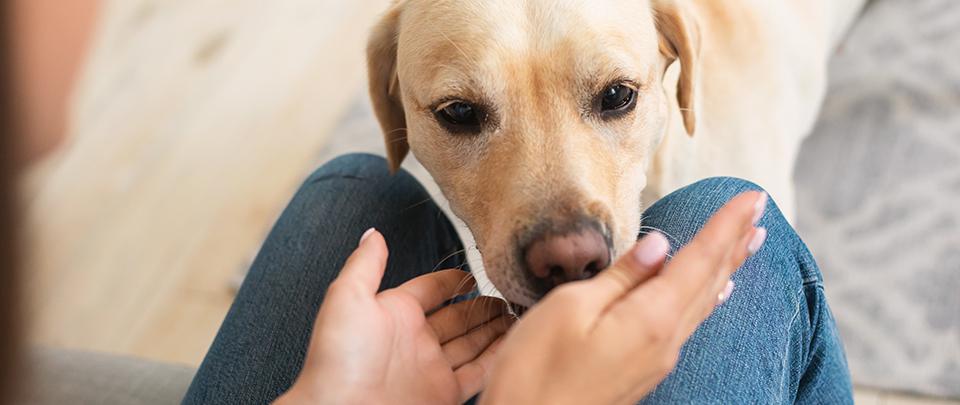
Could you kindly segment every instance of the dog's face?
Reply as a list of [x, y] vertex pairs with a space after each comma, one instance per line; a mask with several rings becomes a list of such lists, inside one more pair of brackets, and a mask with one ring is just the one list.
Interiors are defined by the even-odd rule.
[[508, 300], [529, 307], [558, 283], [589, 277], [609, 265], [617, 253], [625, 252], [636, 240], [640, 226], [641, 192], [646, 183], [645, 169], [669, 122], [669, 100], [662, 83], [665, 68], [679, 58], [682, 69], [678, 95], [687, 130], [692, 133], [695, 121], [691, 105], [695, 72], [696, 30], [672, 0], [525, 0], [403, 0], [396, 3], [375, 30], [368, 49], [372, 100], [384, 131], [390, 163], [396, 170], [409, 148], [437, 181], [455, 213], [467, 223], [477, 241], [489, 279]]

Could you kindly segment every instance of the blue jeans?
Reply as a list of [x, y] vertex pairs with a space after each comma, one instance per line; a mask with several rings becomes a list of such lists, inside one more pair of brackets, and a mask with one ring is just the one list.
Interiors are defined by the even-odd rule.
[[[419, 183], [405, 171], [391, 177], [383, 158], [360, 154], [344, 156], [331, 161], [310, 176], [283, 213], [264, 244], [186, 396], [184, 403], [260, 404], [272, 401], [291, 386], [302, 366], [315, 317], [327, 289], [364, 230], [374, 226], [384, 234], [392, 251], [381, 289], [389, 288], [438, 268], [466, 267], [466, 258], [453, 226]], [[733, 276], [737, 287], [731, 298], [700, 327], [683, 347], [678, 366], [642, 403], [693, 403], [700, 404], [781, 403], [852, 404], [852, 390], [844, 352], [824, 295], [821, 274], [808, 249], [772, 202], [760, 223], [770, 232], [765, 246]], [[717, 209], [736, 194], [759, 187], [734, 178], [713, 178], [688, 186], [660, 200], [644, 213], [644, 226], [661, 230], [676, 249], [686, 244]]]

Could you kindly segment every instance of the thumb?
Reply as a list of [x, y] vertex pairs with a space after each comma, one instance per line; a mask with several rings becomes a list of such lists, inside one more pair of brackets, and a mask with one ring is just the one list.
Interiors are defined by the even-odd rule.
[[604, 302], [608, 303], [624, 295], [656, 274], [662, 269], [670, 248], [669, 242], [661, 233], [655, 232], [649, 234], [635, 244], [633, 248], [620, 257], [613, 265], [586, 283], [593, 284], [594, 293], [597, 297], [601, 297]]
[[356, 249], [348, 259], [337, 278], [337, 282], [344, 282], [356, 285], [366, 292], [376, 295], [385, 271], [388, 255], [388, 250], [385, 239], [376, 229], [372, 228], [364, 233]]

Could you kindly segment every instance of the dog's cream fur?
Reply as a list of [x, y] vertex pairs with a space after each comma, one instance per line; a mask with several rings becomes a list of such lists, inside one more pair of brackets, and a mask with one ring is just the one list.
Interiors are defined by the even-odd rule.
[[[814, 123], [825, 89], [827, 58], [866, 0], [398, 0], [373, 32], [368, 51], [372, 102], [385, 134], [389, 160], [395, 170], [410, 149], [437, 181], [455, 213], [468, 224], [481, 250], [488, 277], [507, 299], [526, 306], [537, 300], [521, 263], [521, 246], [534, 230], [578, 215], [598, 220], [613, 242], [614, 252], [623, 253], [633, 244], [640, 228], [641, 194], [654, 199], [701, 178], [722, 175], [742, 177], [760, 183], [776, 198], [789, 218], [793, 213], [792, 169], [800, 143]], [[433, 115], [440, 101], [456, 99], [482, 104], [490, 110], [490, 119], [478, 135], [450, 134]], [[618, 120], [602, 120], [589, 109], [590, 102], [609, 84], [625, 79], [637, 84], [639, 96], [636, 110]]]

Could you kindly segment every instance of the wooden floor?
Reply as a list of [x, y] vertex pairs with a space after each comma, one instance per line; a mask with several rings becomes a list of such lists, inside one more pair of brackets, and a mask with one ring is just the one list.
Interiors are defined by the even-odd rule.
[[35, 169], [29, 178], [30, 288], [32, 299], [32, 340], [40, 344], [117, 352], [191, 364], [200, 362], [232, 299], [231, 280], [248, 263], [278, 212], [309, 170], [329, 131], [364, 84], [363, 53], [367, 31], [387, 0], [279, 0], [267, 4], [260, 0], [202, 0], [180, 1], [118, 0], [108, 2], [91, 60], [75, 97], [72, 137], [59, 154]]
[[[26, 183], [30, 248], [31, 338], [36, 344], [120, 353], [194, 365], [200, 362], [233, 298], [232, 280], [246, 267], [279, 211], [305, 175], [317, 164], [315, 160], [330, 130], [365, 84], [362, 52], [368, 29], [389, 0], [273, 0], [267, 8], [262, 0], [194, 0], [188, 1], [108, 0], [94, 50], [75, 96], [71, 137], [60, 153], [32, 170]], [[858, 389], [858, 404], [937, 403], [880, 392]]]

